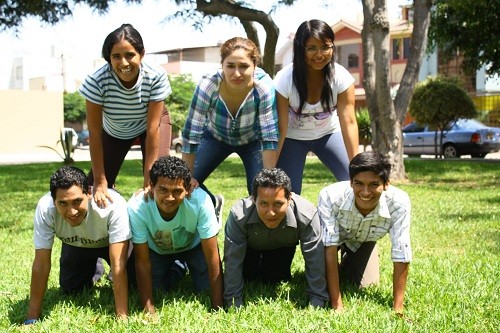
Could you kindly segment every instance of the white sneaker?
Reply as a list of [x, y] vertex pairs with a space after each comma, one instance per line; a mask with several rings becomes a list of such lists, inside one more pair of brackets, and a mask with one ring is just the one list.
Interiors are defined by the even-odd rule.
[[224, 198], [222, 194], [216, 194], [215, 197], [216, 204], [215, 205], [215, 213], [219, 224], [222, 224], [222, 213], [225, 199]]

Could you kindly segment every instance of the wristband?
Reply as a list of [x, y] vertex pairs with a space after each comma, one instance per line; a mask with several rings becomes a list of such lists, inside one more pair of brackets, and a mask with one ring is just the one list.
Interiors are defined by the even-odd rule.
[[38, 322], [38, 319], [28, 319], [24, 321], [24, 325], [30, 325], [34, 324]]

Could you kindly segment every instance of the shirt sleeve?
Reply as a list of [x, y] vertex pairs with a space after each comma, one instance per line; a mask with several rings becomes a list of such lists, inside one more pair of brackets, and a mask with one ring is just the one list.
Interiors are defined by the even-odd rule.
[[278, 121], [277, 108], [274, 85], [272, 80], [267, 73], [266, 75], [262, 70], [263, 74], [259, 79], [257, 89], [260, 99], [258, 113], [259, 124], [263, 150], [277, 150], [278, 140]]
[[[135, 195], [130, 198], [127, 205], [131, 231], [132, 235], [132, 242], [138, 244], [143, 244], [148, 242], [148, 229], [146, 221], [144, 219], [140, 209], [143, 195], [142, 194]], [[146, 204], [144, 201], [144, 205]]]
[[55, 234], [54, 219], [55, 217], [49, 208], [51, 204], [47, 198], [47, 195], [40, 199], [38, 203], [35, 211], [34, 220], [34, 245], [35, 249], [51, 249], [53, 245]]
[[172, 93], [172, 91], [168, 77], [166, 72], [162, 67], [158, 67], [157, 74], [152, 83], [151, 90], [150, 101], [162, 101]]
[[[199, 210], [198, 219], [197, 229], [201, 239], [207, 239], [217, 235], [220, 230], [220, 226], [217, 220], [215, 213], [215, 209], [211, 200], [208, 194], [205, 194], [202, 198], [201, 206]], [[201, 189], [197, 189], [194, 191], [202, 191]]]
[[336, 218], [336, 214], [334, 206], [329, 193], [332, 191], [332, 184], [322, 190], [319, 195], [318, 206], [318, 214], [321, 225], [323, 229], [323, 240], [324, 246], [338, 246], [340, 242], [340, 230], [338, 221]]
[[225, 267], [224, 278], [224, 299], [227, 306], [233, 306], [240, 307], [243, 303], [242, 298], [243, 284], [243, 264], [246, 253], [247, 243], [247, 239], [246, 230], [241, 226], [243, 225], [237, 222], [232, 211], [231, 211], [225, 226], [224, 255], [224, 263]]
[[81, 85], [79, 89], [80, 94], [86, 99], [95, 104], [103, 105], [104, 101], [103, 92], [100, 86], [96, 80], [93, 75], [88, 75], [84, 81]]
[[398, 197], [399, 207], [393, 212], [391, 212], [391, 217], [394, 217], [394, 222], [389, 231], [392, 245], [391, 256], [393, 262], [410, 262], [412, 259], [412, 253], [410, 239], [411, 204], [408, 195], [404, 192], [400, 191], [401, 194]]
[[195, 153], [202, 136], [207, 120], [213, 92], [217, 89], [217, 81], [212, 77], [204, 76], [197, 85], [191, 102], [189, 112], [182, 133], [183, 142], [182, 151], [185, 153]]
[[129, 217], [127, 209], [127, 205], [126, 201], [116, 193], [113, 197], [113, 203], [111, 206], [111, 210], [108, 221], [109, 243], [111, 244], [129, 240], [132, 236], [130, 228]]
[[308, 286], [306, 291], [309, 297], [310, 303], [312, 306], [323, 307], [329, 298], [326, 286], [324, 249], [322, 235], [322, 230], [318, 215], [316, 212], [308, 225], [300, 231], [300, 239], [301, 249], [305, 263], [305, 270]]

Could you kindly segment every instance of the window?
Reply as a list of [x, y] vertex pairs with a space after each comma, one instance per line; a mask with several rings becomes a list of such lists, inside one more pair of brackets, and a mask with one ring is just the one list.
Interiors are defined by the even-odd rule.
[[359, 66], [359, 58], [357, 54], [352, 53], [348, 55], [348, 68], [358, 68]]
[[398, 60], [400, 57], [400, 40], [398, 39], [393, 39], [392, 42], [392, 59], [394, 60]]
[[403, 58], [408, 60], [410, 52], [411, 39], [409, 38], [404, 38], [403, 41]]

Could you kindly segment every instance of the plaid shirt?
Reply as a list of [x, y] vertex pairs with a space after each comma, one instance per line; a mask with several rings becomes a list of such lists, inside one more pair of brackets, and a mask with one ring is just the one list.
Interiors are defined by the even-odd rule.
[[213, 75], [203, 77], [195, 90], [190, 109], [182, 134], [183, 140], [183, 153], [195, 153], [204, 131], [207, 130], [215, 139], [232, 146], [239, 146], [261, 140], [263, 150], [277, 150], [278, 126], [275, 92], [272, 79], [261, 68], [256, 68], [254, 72], [254, 86], [242, 104], [235, 117], [229, 112], [219, 94], [219, 88], [223, 79], [220, 71]]
[[412, 254], [410, 242], [410, 221], [411, 205], [407, 193], [390, 185], [382, 194], [378, 204], [374, 210], [365, 217], [356, 209], [354, 194], [349, 181], [343, 181], [326, 187], [319, 193], [318, 213], [324, 230], [323, 234], [325, 246], [338, 246], [344, 243], [351, 251], [356, 251], [363, 242], [376, 241], [389, 233], [392, 245], [391, 257], [393, 262], [411, 262]]

